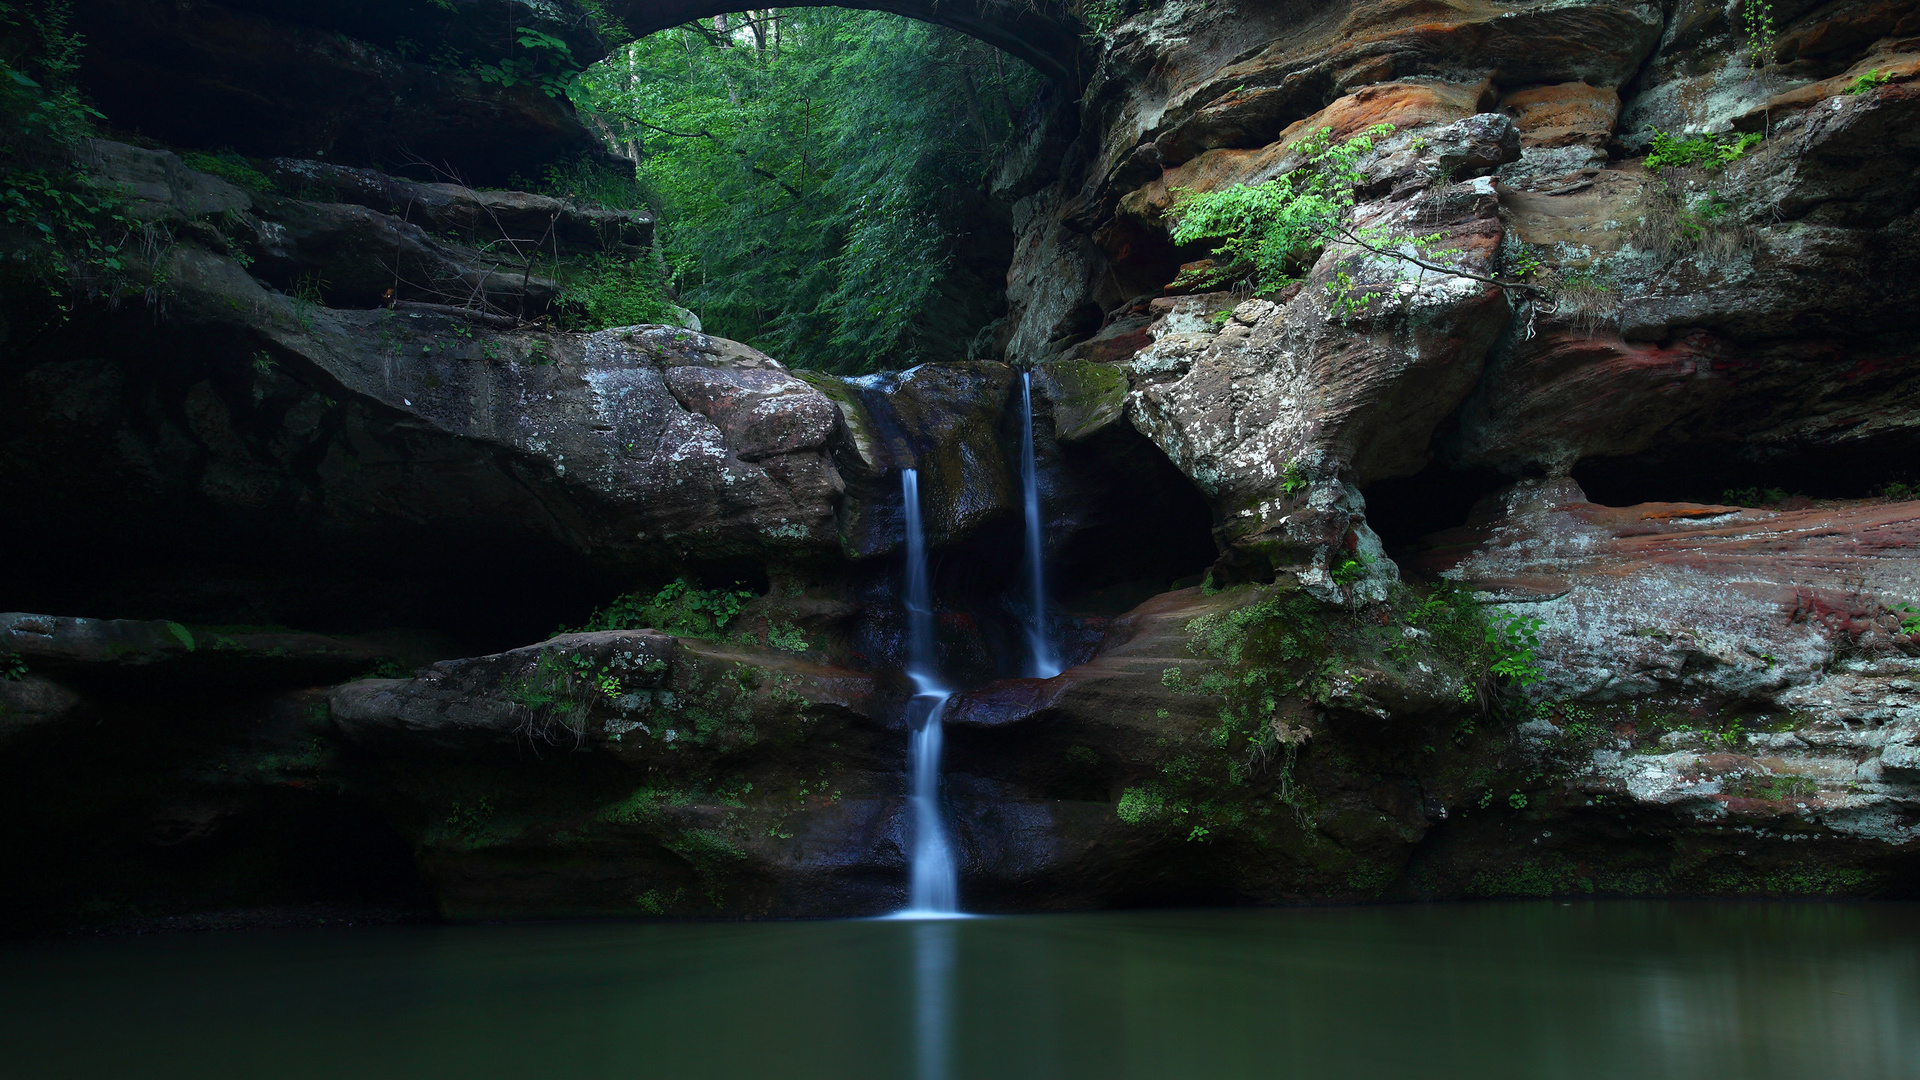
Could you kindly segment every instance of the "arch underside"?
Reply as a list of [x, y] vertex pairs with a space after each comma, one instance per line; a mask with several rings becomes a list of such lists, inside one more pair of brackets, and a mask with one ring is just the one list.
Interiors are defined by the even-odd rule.
[[[882, 11], [952, 28], [1022, 59], [1051, 80], [1077, 87], [1084, 81], [1081, 36], [1084, 28], [1057, 3], [1016, 0], [843, 0], [821, 6]], [[678, 25], [743, 10], [739, 0], [616, 0], [606, 5], [609, 13], [619, 18], [635, 36], [643, 36]]]

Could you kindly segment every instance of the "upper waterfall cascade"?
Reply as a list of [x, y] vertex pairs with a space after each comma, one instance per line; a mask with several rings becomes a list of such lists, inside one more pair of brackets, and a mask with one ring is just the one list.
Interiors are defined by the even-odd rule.
[[1025, 570], [1028, 593], [1027, 634], [1029, 654], [1027, 675], [1039, 678], [1051, 678], [1059, 674], [1063, 667], [1048, 626], [1044, 568], [1043, 533], [1035, 456], [1030, 372], [1023, 372], [1021, 384], [1022, 421], [1022, 448], [1020, 470], [1024, 509], [1025, 539]]

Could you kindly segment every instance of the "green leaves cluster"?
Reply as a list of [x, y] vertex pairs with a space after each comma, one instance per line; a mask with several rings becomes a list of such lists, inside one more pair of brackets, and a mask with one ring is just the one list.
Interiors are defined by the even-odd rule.
[[1770, 62], [1774, 51], [1776, 38], [1771, 0], [1742, 0], [1741, 16], [1748, 40], [1748, 47], [1751, 63], [1757, 67]]
[[969, 237], [988, 213], [979, 189], [1041, 84], [1034, 71], [959, 33], [877, 12], [800, 8], [758, 12], [680, 27], [634, 42], [583, 73], [571, 92], [575, 105], [616, 151], [632, 159], [657, 215], [657, 233], [679, 303], [697, 313], [707, 331], [749, 343], [795, 366], [847, 374], [901, 367], [932, 359], [958, 359], [979, 327], [998, 315], [1002, 288], [993, 259], [970, 260]]
[[1535, 654], [1539, 641], [1538, 635], [1544, 621], [1538, 618], [1500, 612], [1492, 617], [1486, 630], [1486, 639], [1496, 653], [1489, 672], [1513, 686], [1523, 688], [1539, 681], [1542, 676]]
[[1666, 168], [1686, 167], [1717, 168], [1739, 159], [1765, 138], [1763, 134], [1754, 132], [1723, 136], [1704, 135], [1684, 137], [1657, 130], [1652, 134], [1652, 149], [1645, 161], [1646, 168], [1655, 174]]
[[1170, 212], [1174, 224], [1169, 236], [1177, 245], [1217, 239], [1212, 269], [1183, 285], [1202, 288], [1246, 278], [1256, 281], [1262, 291], [1273, 292], [1300, 276], [1327, 243], [1336, 238], [1356, 202], [1355, 190], [1364, 177], [1357, 162], [1373, 150], [1375, 140], [1393, 131], [1392, 125], [1380, 124], [1338, 144], [1331, 142], [1332, 128], [1321, 128], [1295, 148], [1303, 163], [1295, 170], [1260, 184], [1235, 186], [1204, 194], [1181, 188]]
[[570, 46], [563, 40], [535, 29], [523, 26], [516, 28], [514, 41], [520, 55], [511, 54], [494, 63], [476, 62], [472, 70], [482, 81], [508, 88], [523, 84], [535, 85], [550, 97], [566, 97], [582, 66], [571, 55]]
[[1857, 78], [1842, 91], [1845, 95], [1853, 96], [1868, 93], [1890, 82], [1892, 76], [1876, 68], [1870, 70]]
[[582, 632], [628, 629], [653, 629], [682, 636], [718, 641], [724, 638], [729, 626], [745, 604], [756, 597], [752, 591], [737, 586], [732, 589], [704, 589], [680, 577], [651, 595], [639, 592], [625, 594], [595, 614], [578, 630]]

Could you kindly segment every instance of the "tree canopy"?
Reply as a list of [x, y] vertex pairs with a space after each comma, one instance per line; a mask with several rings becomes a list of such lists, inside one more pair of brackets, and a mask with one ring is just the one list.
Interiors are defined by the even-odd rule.
[[709, 332], [748, 342], [794, 365], [852, 374], [965, 355], [970, 339], [1003, 308], [1004, 224], [996, 226], [982, 184], [1041, 87], [1041, 79], [1023, 64], [955, 31], [876, 12], [821, 8], [754, 11], [672, 29], [632, 43], [582, 74], [570, 90], [580, 111], [635, 168], [646, 198], [657, 215], [659, 242], [680, 304], [696, 312]]

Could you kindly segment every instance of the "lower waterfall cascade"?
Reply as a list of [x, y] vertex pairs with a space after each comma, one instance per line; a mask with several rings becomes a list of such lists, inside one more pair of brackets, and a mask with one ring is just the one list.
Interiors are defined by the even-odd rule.
[[941, 682], [934, 631], [932, 599], [916, 469], [902, 469], [907, 568], [908, 660], [906, 672], [916, 688], [906, 714], [911, 730], [909, 753], [910, 851], [909, 904], [900, 917], [940, 917], [958, 914], [957, 870], [941, 802], [942, 715], [953, 691]]

